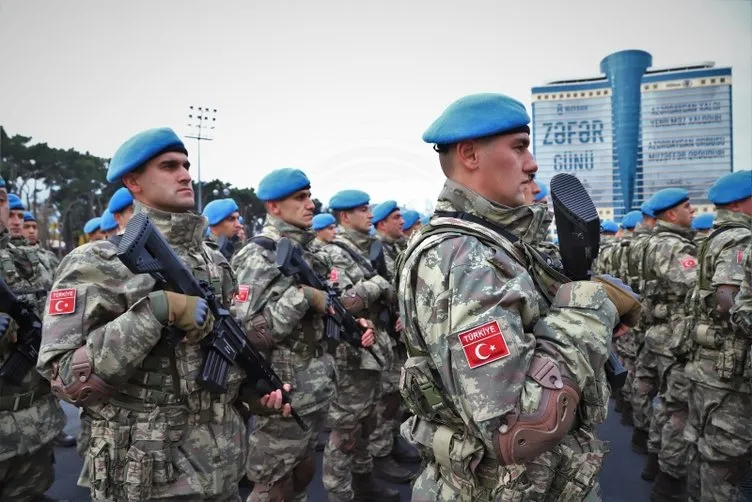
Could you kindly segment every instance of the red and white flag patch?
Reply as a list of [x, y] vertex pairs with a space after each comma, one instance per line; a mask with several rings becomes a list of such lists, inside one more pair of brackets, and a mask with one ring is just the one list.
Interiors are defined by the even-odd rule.
[[329, 279], [332, 284], [337, 283], [338, 283], [339, 274], [336, 268], [332, 268], [330, 272], [330, 276]]
[[501, 330], [497, 321], [491, 321], [472, 328], [459, 334], [459, 340], [461, 344], [470, 369], [473, 369], [503, 358], [509, 356], [510, 352]]
[[688, 269], [695, 268], [697, 265], [697, 260], [693, 257], [689, 256], [685, 256], [679, 259], [680, 263], [684, 269]]
[[246, 302], [248, 299], [250, 288], [250, 286], [242, 284], [238, 286], [238, 290], [234, 297], [235, 301], [239, 303]]
[[69, 288], [65, 289], [54, 290], [50, 292], [49, 299], [48, 315], [61, 315], [74, 313], [76, 306], [76, 288]]
[[743, 251], [738, 249], [736, 257], [737, 261], [737, 264], [742, 264], [743, 260]]

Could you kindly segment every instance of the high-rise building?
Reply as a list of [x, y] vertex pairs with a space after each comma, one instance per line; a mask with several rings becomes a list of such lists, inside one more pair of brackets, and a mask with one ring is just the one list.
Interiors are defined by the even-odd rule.
[[683, 187], [689, 189], [692, 201], [703, 212], [711, 208], [706, 199], [707, 189], [718, 177], [732, 170], [731, 67], [716, 68], [713, 62], [661, 69], [652, 67], [652, 56], [644, 51], [628, 50], [612, 54], [601, 60], [599, 76], [555, 81], [532, 89], [533, 135], [533, 150], [539, 165], [539, 179], [547, 183], [555, 174], [563, 172], [575, 174], [588, 189], [602, 218], [619, 220], [624, 213], [637, 208], [657, 190], [667, 187]]

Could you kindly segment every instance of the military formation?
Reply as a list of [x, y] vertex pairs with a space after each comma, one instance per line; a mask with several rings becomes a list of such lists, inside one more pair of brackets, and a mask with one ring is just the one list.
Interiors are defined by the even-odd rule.
[[[255, 192], [266, 210], [264, 226], [248, 239], [238, 203], [229, 198], [213, 200], [196, 214], [187, 148], [170, 128], [149, 129], [130, 138], [112, 155], [106, 181], [119, 186], [102, 215], [85, 223], [87, 242], [61, 258], [39, 246], [36, 219], [0, 179], [0, 273], [18, 308], [0, 305], [0, 500], [42, 501], [54, 478], [53, 445], [73, 445], [76, 440], [65, 435], [61, 399], [80, 408], [81, 430], [76, 443], [84, 464], [78, 482], [97, 501], [197, 500], [239, 501], [239, 484], [249, 485], [251, 502], [305, 501], [316, 471], [315, 452], [323, 450], [323, 483], [330, 501], [398, 501], [400, 494], [382, 482], [411, 483], [414, 501], [600, 501], [599, 473], [610, 447], [595, 434], [613, 400], [624, 424], [633, 426], [632, 448], [646, 456], [642, 477], [654, 481], [651, 501], [734, 501], [752, 454], [752, 171], [733, 172], [716, 181], [706, 194], [716, 211], [695, 217], [688, 191], [680, 187], [660, 190], [620, 221], [601, 222], [600, 251], [588, 280], [569, 280], [553, 229], [549, 187], [536, 181], [537, 163], [530, 150], [530, 119], [523, 104], [501, 94], [476, 94], [456, 100], [424, 131], [423, 140], [434, 147], [445, 182], [431, 217], [403, 208], [394, 199], [375, 203], [362, 186], [337, 192], [318, 215], [312, 198], [316, 188], [302, 169], [276, 169], [263, 176]], [[138, 240], [135, 222], [150, 221], [194, 280], [211, 292], [211, 298], [175, 292], [157, 275], [135, 273], [124, 257], [124, 247]], [[214, 301], [241, 326], [242, 337], [281, 383], [270, 387], [246, 366], [230, 364], [220, 387], [206, 384], [219, 316]], [[626, 384], [614, 389], [605, 364], [613, 350], [627, 371]], [[27, 372], [10, 363], [30, 345], [36, 345]]]

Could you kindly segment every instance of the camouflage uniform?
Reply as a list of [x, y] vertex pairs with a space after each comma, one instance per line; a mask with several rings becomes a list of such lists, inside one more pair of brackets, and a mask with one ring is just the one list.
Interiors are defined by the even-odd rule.
[[[391, 454], [394, 443], [395, 437], [399, 432], [402, 416], [402, 402], [399, 390], [399, 380], [402, 367], [407, 357], [403, 342], [390, 338], [391, 347], [393, 355], [389, 368], [381, 372], [382, 387], [381, 391], [382, 396], [376, 405], [377, 424], [369, 439], [369, 451], [373, 457], [385, 457]], [[381, 236], [383, 244], [385, 260], [389, 276], [385, 279], [392, 281], [395, 273], [395, 262], [400, 252], [397, 241]], [[392, 326], [380, 326], [386, 331], [395, 328]]]
[[[738, 487], [752, 457], [752, 368], [750, 364], [750, 340], [752, 336], [752, 301], [749, 295], [752, 276], [752, 259], [750, 248], [752, 241], [751, 216], [719, 209], [713, 225], [713, 231], [700, 251], [698, 277], [693, 303], [695, 315], [691, 332], [694, 343], [694, 352], [686, 371], [691, 383], [689, 398], [689, 418], [684, 437], [692, 444], [691, 466], [688, 470], [688, 491], [691, 500], [714, 502], [719, 501], [736, 501], [741, 499]], [[724, 286], [742, 286], [742, 293], [738, 295], [734, 308], [736, 324], [732, 326], [727, 316], [721, 316], [716, 309], [717, 302], [716, 288]]]
[[[25, 501], [42, 494], [52, 485], [54, 478], [54, 459], [51, 441], [62, 431], [65, 424], [65, 416], [58, 402], [50, 392], [50, 385], [32, 368], [24, 378], [19, 388], [0, 379], [0, 500]], [[8, 286], [15, 292], [19, 298], [32, 304], [36, 313], [42, 316], [47, 295], [52, 284], [52, 280], [33, 249], [28, 247], [19, 248], [9, 243], [10, 239], [7, 230], [1, 230], [0, 235], [0, 273]], [[17, 326], [12, 320], [7, 331], [0, 341], [0, 367], [14, 350], [14, 344], [17, 334]], [[17, 294], [24, 291], [28, 294]]]
[[[376, 403], [381, 395], [381, 382], [380, 373], [383, 369], [373, 357], [364, 350], [357, 350], [348, 344], [343, 343], [336, 345], [335, 356], [337, 371], [337, 396], [330, 407], [328, 421], [332, 430], [324, 452], [323, 483], [332, 502], [353, 500], [353, 474], [370, 474], [373, 468], [372, 457], [368, 448], [368, 440], [376, 424]], [[372, 237], [355, 230], [339, 227], [335, 241], [324, 248], [334, 268], [332, 272], [349, 305], [355, 305], [350, 311], [357, 316], [375, 320], [381, 305], [379, 300], [391, 291], [390, 284], [371, 270], [367, 270], [352, 258], [350, 254], [339, 246], [346, 246], [353, 252], [362, 256], [368, 253]], [[392, 358], [390, 336], [381, 329], [376, 328], [374, 350], [388, 369]]]
[[[147, 274], [133, 275], [117, 258], [115, 244], [104, 239], [76, 249], [61, 262], [54, 289], [75, 289], [75, 312], [64, 315], [46, 315], [38, 366], [40, 372], [55, 383], [68, 386], [83, 364], [89, 364], [94, 375], [115, 388], [98, 402], [89, 402], [84, 408], [84, 420], [90, 429], [79, 485], [90, 488], [93, 500], [236, 500], [247, 454], [246, 427], [233, 405], [245, 375], [234, 366], [230, 368], [226, 394], [213, 394], [201, 388], [194, 378], [201, 367], [204, 352], [197, 343], [182, 342], [173, 347], [162, 336], [164, 327], [156, 317], [148, 295], [155, 289], [155, 280]], [[136, 214], [146, 212], [171, 246], [198, 279], [212, 285], [224, 304], [229, 306], [235, 287], [233, 274], [225, 259], [202, 243], [206, 219], [191, 213], [166, 213], [137, 203], [134, 208]]]
[[[599, 500], [598, 475], [607, 446], [594, 437], [595, 425], [605, 420], [609, 395], [603, 367], [608, 354], [612, 330], [618, 321], [618, 313], [600, 286], [590, 282], [572, 282], [544, 292], [535, 287], [535, 278], [546, 279], [530, 247], [545, 219], [545, 209], [535, 205], [510, 209], [499, 206], [451, 180], [446, 181], [433, 219], [412, 238], [398, 270], [397, 291], [409, 355], [400, 383], [401, 393], [416, 415], [402, 425], [401, 434], [417, 447], [424, 459], [424, 468], [413, 486], [413, 500], [453, 501], [542, 500]], [[499, 445], [507, 433], [513, 434], [518, 419], [529, 420], [529, 414], [548, 411], [552, 401], [551, 380], [560, 385], [570, 379], [582, 390], [577, 423], [558, 442], [549, 436], [547, 444], [538, 443], [541, 453], [523, 464], [508, 460], [508, 450], [500, 451]], [[479, 216], [522, 239], [515, 245], [483, 225], [457, 218], [439, 216], [438, 211], [459, 211]], [[495, 341], [470, 346], [477, 334], [492, 333]]]
[[599, 253], [595, 263], [594, 264], [594, 270], [599, 274], [607, 274], [616, 275], [616, 263], [614, 259], [614, 252], [620, 248], [619, 241], [615, 236], [602, 234], [601, 237]]
[[30, 247], [37, 252], [40, 259], [45, 268], [53, 277], [60, 262], [56, 254], [49, 250], [41, 247], [38, 243], [35, 245]]
[[275, 264], [276, 252], [265, 248], [256, 239], [263, 237], [275, 242], [285, 236], [303, 247], [305, 260], [318, 273], [328, 275], [329, 265], [306, 250], [314, 235], [310, 232], [291, 225], [269, 214], [262, 231], [234, 256], [232, 263], [239, 282], [239, 293], [231, 310], [234, 316], [242, 321], [248, 333], [257, 332], [261, 335], [250, 339], [261, 341], [253, 344], [268, 355], [270, 363], [282, 380], [292, 385], [291, 400], [292, 406], [309, 426], [309, 431], [303, 431], [293, 419], [277, 415], [257, 417], [255, 430], [250, 434], [247, 477], [256, 484], [248, 501], [305, 500], [307, 487], [315, 473], [314, 447], [325, 420], [329, 405], [335, 394], [334, 363], [331, 356], [325, 351], [322, 315], [311, 310], [302, 290], [297, 287], [293, 278], [281, 274]]
[[[632, 398], [635, 411], [635, 428], [643, 430], [648, 429], [648, 424], [645, 420], [650, 417], [649, 425], [648, 452], [656, 454], [665, 447], [665, 454], [676, 452], [675, 464], [686, 464], [686, 450], [679, 424], [668, 422], [674, 412], [678, 418], [682, 411], [686, 412], [688, 382], [684, 374], [684, 365], [688, 352], [688, 342], [683, 335], [685, 296], [693, 289], [696, 278], [696, 249], [692, 240], [693, 230], [659, 220], [645, 245], [643, 256], [642, 281], [640, 287], [646, 319], [649, 325], [644, 340], [644, 346], [637, 359], [635, 374], [635, 393]], [[651, 417], [650, 408], [655, 395], [659, 397]], [[663, 430], [667, 425], [672, 431]]]

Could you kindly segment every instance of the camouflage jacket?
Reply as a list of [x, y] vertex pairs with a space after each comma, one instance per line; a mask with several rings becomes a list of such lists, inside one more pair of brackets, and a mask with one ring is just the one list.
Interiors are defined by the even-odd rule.
[[614, 253], [619, 247], [619, 239], [611, 236], [601, 237], [599, 253], [593, 268], [600, 274], [607, 274], [616, 275], [614, 268]]
[[395, 272], [395, 264], [399, 255], [402, 250], [399, 246], [399, 240], [393, 240], [383, 235], [379, 235], [379, 238], [383, 241], [384, 254], [388, 272], [390, 276], [388, 280], [393, 280]]
[[[155, 288], [155, 280], [148, 274], [133, 275], [118, 259], [116, 246], [107, 239], [78, 247], [62, 260], [51, 296], [73, 296], [74, 302], [50, 302], [46, 317], [37, 369], [50, 380], [57, 374], [64, 384], [71, 384], [73, 353], [82, 346], [93, 373], [118, 390], [101, 402], [85, 407], [82, 422], [89, 430], [84, 469], [78, 484], [91, 487], [93, 499], [137, 500], [183, 496], [201, 499], [237, 493], [237, 484], [243, 475], [247, 449], [245, 423], [232, 405], [245, 374], [234, 366], [230, 367], [226, 393], [212, 394], [198, 385], [196, 376], [202, 365], [204, 351], [198, 343], [181, 342], [173, 347], [163, 338], [163, 326], [155, 316], [148, 296]], [[192, 213], [165, 213], [136, 202], [133, 213], [148, 213], [156, 227], [196, 278], [213, 286], [223, 304], [229, 305], [236, 287], [231, 269], [222, 256], [202, 242], [207, 219]]]
[[739, 292], [735, 300], [735, 304], [731, 311], [731, 317], [734, 327], [742, 333], [752, 338], [752, 307], [752, 241], [744, 252], [742, 261], [743, 277]]
[[[644, 247], [640, 288], [646, 320], [651, 328], [646, 335], [645, 346], [651, 351], [671, 357], [678, 352], [685, 352], [687, 340], [683, 333], [687, 294], [694, 289], [697, 273], [697, 250], [692, 240], [694, 234], [692, 230], [659, 219]], [[667, 325], [669, 329], [654, 329], [659, 325]]]
[[643, 254], [648, 240], [653, 230], [640, 223], [635, 228], [631, 235], [628, 246], [623, 253], [622, 258], [621, 278], [637, 293], [640, 294], [640, 280], [642, 273]]
[[[364, 266], [372, 239], [368, 234], [338, 226], [336, 240], [323, 248], [332, 263], [331, 281], [336, 282], [343, 296], [356, 296], [361, 309], [352, 312], [355, 317], [364, 317], [376, 323], [386, 295], [391, 294], [393, 290], [388, 281], [380, 276], [373, 269]], [[382, 367], [378, 363], [366, 350], [356, 351], [351, 345], [342, 343], [338, 345], [336, 352], [337, 363], [345, 367], [381, 371]], [[391, 353], [391, 343], [389, 335], [382, 329], [377, 326], [376, 333], [376, 342], [373, 347], [374, 351], [388, 367], [388, 358]], [[356, 261], [350, 253], [357, 254], [363, 258], [363, 264]], [[346, 247], [350, 252], [346, 251], [342, 246]]]
[[60, 261], [56, 254], [50, 250], [43, 248], [38, 244], [30, 247], [37, 252], [43, 264], [47, 270], [53, 278], [59, 265]]
[[[283, 381], [292, 385], [292, 405], [302, 416], [328, 406], [335, 394], [333, 362], [323, 347], [323, 316], [312, 310], [302, 291], [297, 286], [294, 278], [281, 274], [275, 264], [276, 251], [266, 249], [252, 239], [233, 259], [232, 264], [239, 282], [239, 292], [231, 309], [234, 316], [240, 320], [248, 331], [263, 329], [273, 341], [274, 345], [269, 349], [270, 363]], [[289, 238], [302, 247], [306, 261], [319, 275], [328, 276], [329, 266], [324, 256], [312, 254], [308, 249], [314, 235], [309, 231], [300, 229], [268, 214], [262, 232], [253, 238], [266, 237], [276, 242], [283, 237]]]
[[323, 250], [324, 248], [328, 243], [317, 238], [313, 238], [308, 246], [308, 248], [313, 252], [318, 252]]
[[[611, 342], [611, 333], [618, 320], [616, 309], [600, 286], [591, 282], [573, 282], [560, 287], [552, 298], [538, 288], [530, 270], [534, 268], [520, 243], [514, 244], [482, 225], [460, 219], [434, 216], [411, 240], [398, 266], [397, 293], [409, 357], [404, 367], [399, 390], [416, 415], [403, 425], [402, 431], [421, 453], [441, 466], [440, 471], [455, 487], [472, 482], [481, 471], [472, 472], [481, 460], [492, 472], [484, 474], [494, 486], [492, 500], [506, 500], [506, 490], [528, 493], [526, 500], [543, 500], [557, 481], [554, 473], [566, 468], [552, 459], [560, 454], [557, 445], [528, 464], [499, 466], [495, 435], [521, 414], [533, 414], [541, 408], [545, 393], [541, 381], [529, 373], [535, 355], [555, 364], [583, 390], [580, 405], [581, 428], [572, 431], [592, 430], [596, 424], [604, 420], [609, 396], [603, 369]], [[540, 208], [527, 206], [511, 209], [499, 206], [448, 179], [436, 205], [437, 211], [461, 211], [482, 217], [531, 245], [545, 217]], [[600, 465], [598, 452], [589, 457], [594, 463], [580, 466], [586, 484], [595, 482]], [[454, 443], [437, 446], [440, 431], [454, 435]], [[448, 447], [451, 451], [436, 454]]]
[[698, 277], [692, 299], [692, 318], [690, 326], [692, 339], [696, 347], [693, 361], [687, 368], [687, 374], [693, 380], [719, 388], [734, 389], [741, 392], [752, 393], [752, 371], [745, 367], [751, 333], [734, 329], [725, 316], [720, 316], [717, 310], [716, 291], [719, 286], [726, 285], [740, 287], [744, 279], [744, 250], [752, 243], [751, 216], [720, 209], [717, 214], [712, 232], [705, 241], [698, 254]]
[[[45, 380], [33, 368], [24, 377], [19, 387], [0, 379], [0, 462], [18, 455], [33, 453], [53, 439], [65, 426], [65, 416], [58, 402], [50, 393], [49, 383]], [[10, 289], [14, 291], [19, 299], [32, 304], [37, 315], [42, 316], [47, 295], [52, 284], [51, 278], [44, 267], [38, 261], [34, 262], [28, 249], [20, 249], [10, 243], [8, 231], [3, 229], [0, 233], [0, 273]], [[0, 341], [0, 368], [15, 349], [15, 341], [19, 335], [17, 326], [13, 320]], [[30, 294], [18, 294], [24, 292]]]

